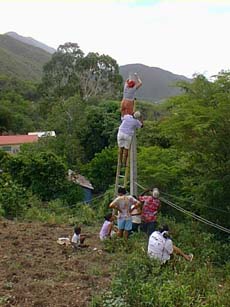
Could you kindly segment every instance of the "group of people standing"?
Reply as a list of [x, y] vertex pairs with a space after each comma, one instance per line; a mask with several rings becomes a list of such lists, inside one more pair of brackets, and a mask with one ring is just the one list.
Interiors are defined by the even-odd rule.
[[[149, 257], [157, 259], [163, 264], [169, 260], [172, 254], [176, 254], [181, 256], [188, 261], [192, 261], [194, 255], [190, 254], [186, 254], [179, 248], [174, 245], [169, 235], [169, 229], [168, 225], [164, 225], [157, 230], [156, 229], [157, 213], [160, 208], [159, 191], [156, 187], [152, 191], [148, 190], [144, 191], [138, 198], [126, 194], [126, 189], [122, 187], [119, 187], [118, 192], [118, 196], [109, 204], [109, 208], [117, 211], [117, 215], [110, 213], [106, 216], [100, 232], [100, 239], [103, 240], [110, 238], [115, 234], [119, 237], [123, 237], [127, 240], [131, 233], [141, 231], [147, 235], [148, 239], [148, 253]], [[114, 229], [114, 221], [117, 217], [117, 227]], [[148, 192], [151, 192], [151, 195], [144, 195]]]
[[[123, 187], [118, 187], [118, 196], [110, 203], [109, 208], [117, 210], [118, 214], [117, 216], [118, 232], [118, 236], [127, 238], [131, 232], [137, 232], [139, 229], [147, 234], [148, 238], [154, 230], [156, 222], [158, 209], [160, 208], [159, 193], [158, 189], [154, 189], [152, 195], [148, 196], [144, 196], [142, 195], [137, 198], [130, 195], [126, 195], [126, 189]], [[143, 194], [147, 192], [146, 190]]]

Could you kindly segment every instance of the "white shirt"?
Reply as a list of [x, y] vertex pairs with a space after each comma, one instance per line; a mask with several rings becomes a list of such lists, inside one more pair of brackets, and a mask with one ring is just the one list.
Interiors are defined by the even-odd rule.
[[164, 238], [164, 237], [161, 232], [157, 231], [154, 231], [151, 235], [149, 239], [148, 248], [148, 255], [152, 258], [153, 258], [157, 259], [161, 261], [161, 263], [165, 263], [166, 261], [170, 259], [170, 256], [173, 252], [173, 245], [172, 240], [168, 238]]
[[100, 229], [100, 233], [99, 235], [101, 240], [103, 240], [109, 237], [109, 230], [111, 223], [111, 222], [106, 220], [103, 224], [101, 230]]
[[132, 115], [128, 114], [126, 115], [124, 115], [122, 119], [122, 122], [119, 127], [118, 133], [121, 132], [130, 136], [133, 136], [136, 128], [140, 128], [142, 127], [142, 123], [137, 119], [135, 119]]
[[137, 202], [137, 200], [133, 197], [129, 195], [125, 196], [126, 195], [122, 196], [118, 196], [111, 204], [111, 205], [115, 203], [120, 210], [118, 213], [118, 218], [130, 218], [131, 216], [130, 209], [131, 211], [131, 206]]
[[77, 244], [78, 247], [80, 244], [80, 234], [78, 235], [74, 233], [74, 235], [72, 237], [71, 242]]
[[132, 219], [132, 223], [141, 224], [141, 214], [140, 209], [136, 208], [138, 209], [133, 209], [134, 206], [133, 204], [131, 207], [132, 210], [133, 208], [132, 212], [131, 213]]

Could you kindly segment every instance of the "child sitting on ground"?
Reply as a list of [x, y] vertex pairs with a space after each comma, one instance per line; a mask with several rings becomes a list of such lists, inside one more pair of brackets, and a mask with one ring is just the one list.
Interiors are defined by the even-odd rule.
[[105, 220], [101, 228], [100, 233], [99, 235], [101, 240], [104, 240], [108, 238], [112, 238], [110, 237], [117, 232], [117, 228], [114, 226], [113, 222], [115, 217], [114, 217], [112, 213], [110, 213], [105, 216]]
[[88, 247], [88, 245], [85, 245], [84, 242], [87, 236], [82, 234], [81, 233], [81, 227], [78, 226], [74, 228], [74, 233], [72, 237], [71, 242], [72, 245], [75, 249], [81, 247], [79, 248]]

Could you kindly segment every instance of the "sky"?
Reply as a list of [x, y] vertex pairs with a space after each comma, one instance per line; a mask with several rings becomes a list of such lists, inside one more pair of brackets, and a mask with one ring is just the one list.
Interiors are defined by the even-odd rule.
[[116, 0], [5, 0], [0, 0], [0, 34], [13, 31], [21, 35], [31, 37], [54, 48], [66, 42], [76, 42], [84, 53], [95, 52], [108, 55], [115, 59], [119, 65], [139, 63], [152, 67], [158, 67], [184, 76], [191, 77], [195, 74], [203, 74], [208, 78], [223, 70], [230, 70], [230, 41], [229, 37], [230, 23], [230, 0]]

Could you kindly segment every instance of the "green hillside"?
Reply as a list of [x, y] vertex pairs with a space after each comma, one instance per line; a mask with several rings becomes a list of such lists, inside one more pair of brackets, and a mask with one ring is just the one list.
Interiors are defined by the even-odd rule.
[[28, 45], [21, 42], [13, 38], [6, 35], [0, 35], [0, 74], [4, 75], [9, 76], [17, 77], [24, 80], [32, 80], [37, 81], [41, 79], [43, 65], [50, 60], [51, 56], [50, 54], [39, 48]]
[[136, 97], [138, 99], [154, 102], [158, 102], [167, 98], [181, 94], [181, 89], [175, 85], [179, 81], [184, 81], [191, 82], [191, 79], [187, 78], [184, 76], [175, 74], [157, 67], [151, 67], [141, 64], [129, 64], [127, 65], [120, 66], [120, 73], [125, 81], [128, 78], [130, 74], [137, 72], [141, 78], [143, 82], [143, 86], [138, 90]]

